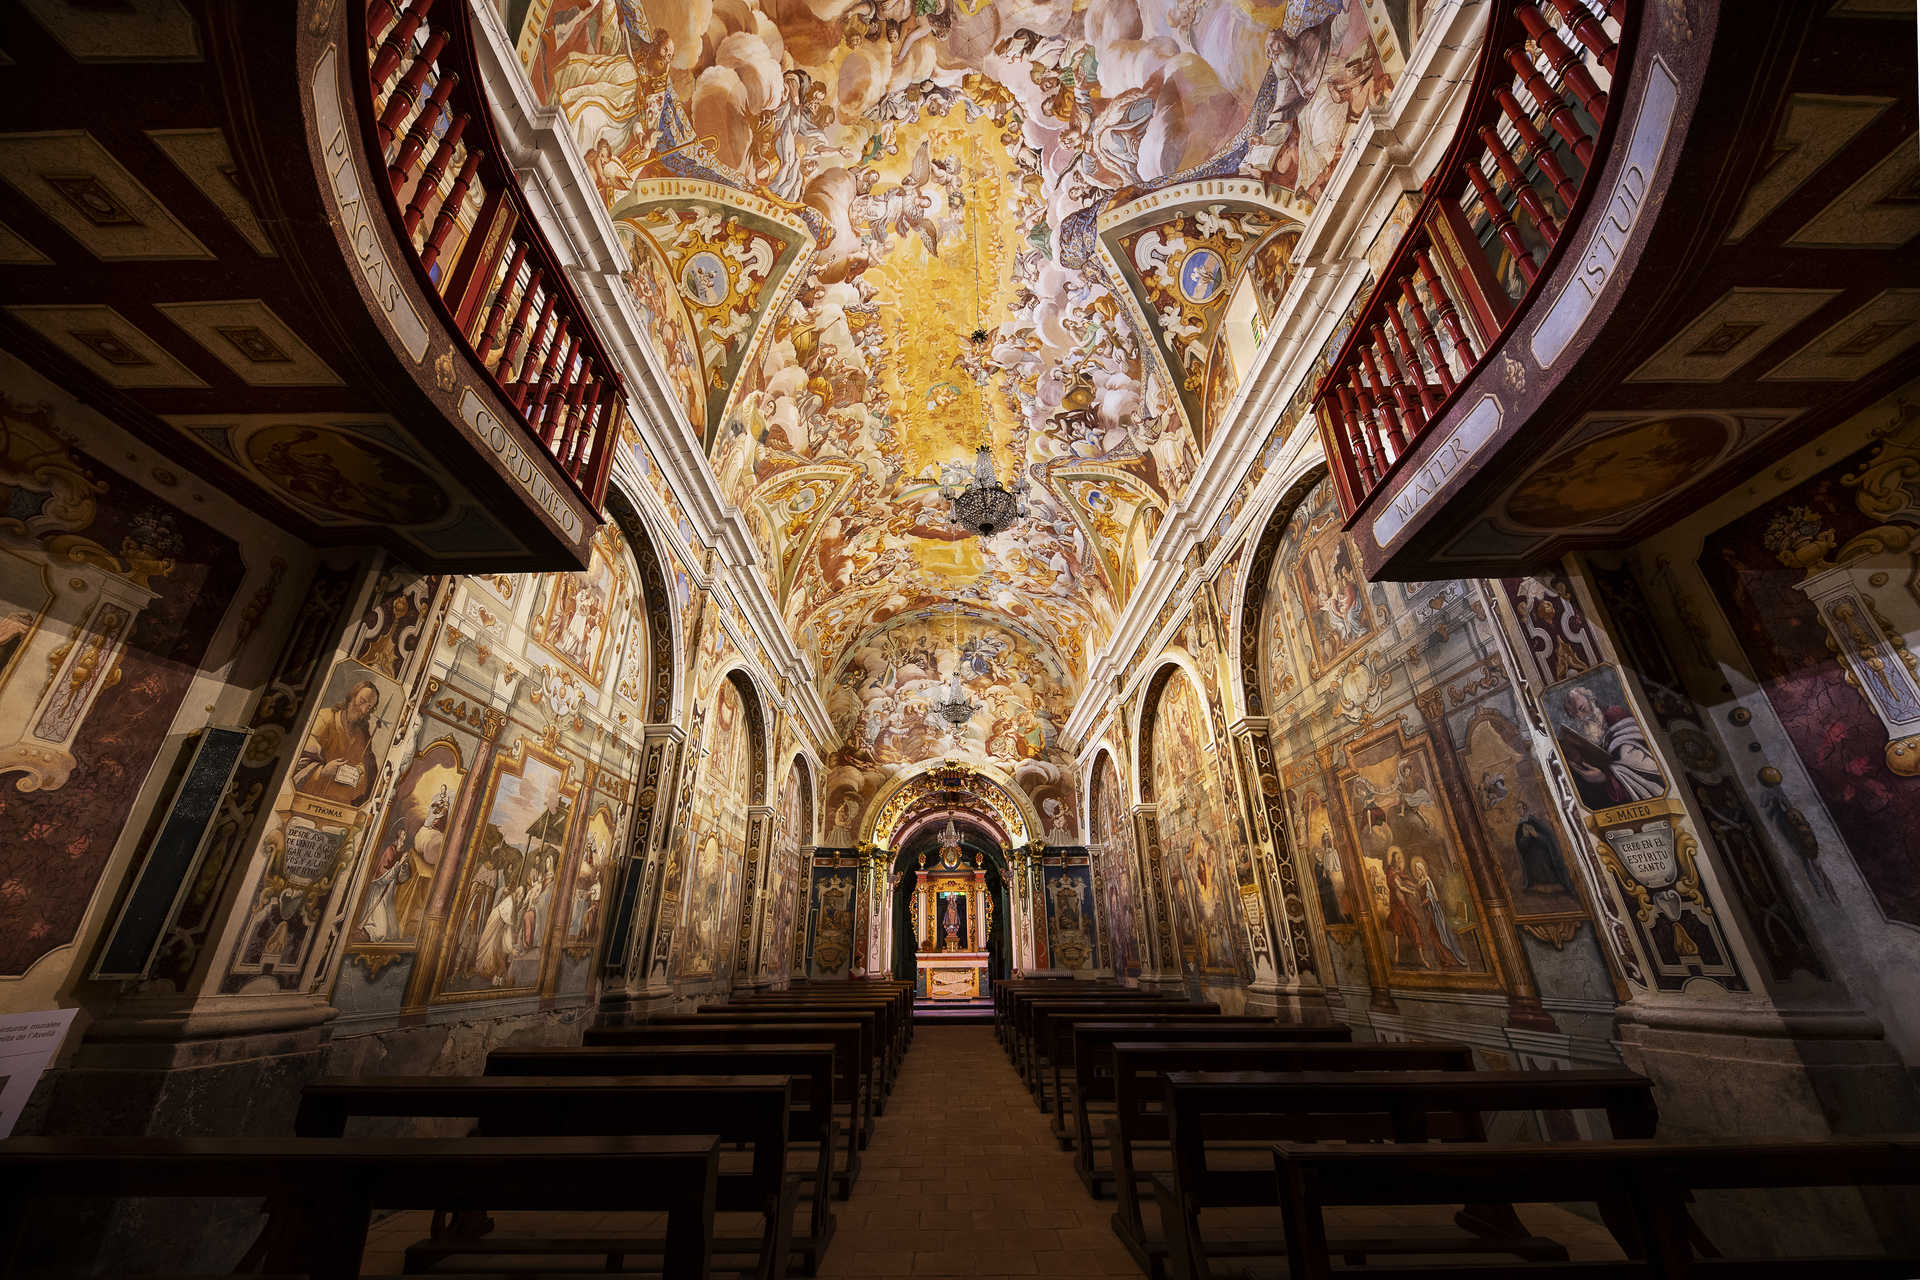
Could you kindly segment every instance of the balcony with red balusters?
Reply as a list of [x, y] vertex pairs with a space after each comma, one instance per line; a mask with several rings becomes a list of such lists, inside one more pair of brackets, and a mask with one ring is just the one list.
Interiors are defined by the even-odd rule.
[[621, 404], [621, 382], [555, 255], [533, 220], [515, 177], [503, 166], [479, 83], [469, 13], [461, 0], [372, 0], [364, 16], [364, 102], [390, 184], [389, 210], [414, 256], [420, 276], [477, 363], [514, 410], [524, 431], [556, 463], [590, 505], [597, 507], [603, 498]]
[[1360, 511], [1407, 463], [1497, 347], [1553, 259], [1596, 171], [1596, 146], [1605, 131], [1623, 40], [1630, 38], [1636, 5], [1627, 0], [1527, 0], [1494, 7], [1477, 74], [1454, 142], [1424, 191], [1424, 201], [1319, 387], [1315, 407], [1342, 501], [1349, 515]]

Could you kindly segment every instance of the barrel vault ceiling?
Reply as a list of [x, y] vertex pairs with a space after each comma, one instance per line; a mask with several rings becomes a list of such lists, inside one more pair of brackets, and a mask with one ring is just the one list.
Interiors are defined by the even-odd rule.
[[[1287, 287], [1290, 252], [1351, 126], [1399, 75], [1421, 0], [495, 0], [536, 95], [563, 112], [629, 256], [633, 298], [724, 493], [752, 523], [788, 625], [827, 686], [873, 636], [961, 599], [969, 616], [1044, 645], [1069, 699], [1134, 589], [1153, 530], [1189, 481]], [[1032, 486], [1032, 517], [989, 541], [961, 534], [935, 491], [942, 464], [966, 460], [985, 439], [1004, 477], [1015, 459]]]

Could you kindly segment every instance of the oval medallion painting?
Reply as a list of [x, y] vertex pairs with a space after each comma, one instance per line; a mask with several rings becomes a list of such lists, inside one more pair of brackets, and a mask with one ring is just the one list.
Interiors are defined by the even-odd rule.
[[1631, 424], [1583, 442], [1542, 462], [1510, 495], [1505, 511], [1513, 523], [1530, 528], [1556, 529], [1600, 523], [1666, 495], [1718, 457], [1732, 432], [1730, 424], [1717, 417], [1693, 415], [1658, 418]]
[[717, 254], [704, 250], [695, 254], [686, 261], [681, 271], [681, 283], [684, 293], [701, 306], [712, 307], [724, 302], [732, 290], [726, 266]]
[[1224, 285], [1226, 270], [1224, 261], [1218, 253], [1208, 248], [1199, 248], [1188, 253], [1181, 261], [1179, 272], [1179, 284], [1182, 295], [1191, 303], [1203, 304], [1217, 296]]
[[446, 493], [425, 471], [398, 454], [354, 435], [319, 425], [289, 423], [266, 426], [247, 435], [241, 450], [256, 474], [287, 497], [322, 518], [331, 517], [334, 522], [367, 522], [413, 526], [429, 525], [443, 517], [450, 507]]

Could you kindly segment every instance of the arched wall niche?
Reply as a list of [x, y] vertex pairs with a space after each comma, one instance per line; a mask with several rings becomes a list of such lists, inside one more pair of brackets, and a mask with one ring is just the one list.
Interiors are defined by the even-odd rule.
[[[805, 753], [796, 751], [789, 759], [773, 803], [772, 827], [767, 858], [766, 888], [760, 896], [762, 907], [757, 973], [760, 978], [780, 985], [792, 977], [793, 936], [800, 898], [806, 884], [813, 841], [815, 807], [813, 769]], [[743, 916], [751, 913], [750, 905], [742, 904]]]
[[1328, 474], [1324, 462], [1315, 464], [1283, 490], [1267, 518], [1259, 538], [1243, 572], [1243, 585], [1236, 626], [1238, 683], [1243, 706], [1249, 716], [1270, 715], [1274, 709], [1265, 680], [1263, 639], [1269, 601], [1273, 562], [1281, 540], [1297, 511]]
[[1118, 975], [1137, 976], [1147, 962], [1148, 933], [1143, 879], [1124, 782], [1113, 751], [1104, 743], [1095, 751], [1086, 781], [1088, 800], [1087, 832], [1089, 853], [1094, 871], [1096, 901], [1102, 933], [1102, 952]]
[[1250, 958], [1230, 843], [1235, 826], [1234, 810], [1220, 770], [1208, 756], [1224, 746], [1215, 743], [1202, 682], [1185, 655], [1171, 650], [1148, 683], [1140, 713], [1137, 785], [1142, 803], [1155, 806], [1142, 825], [1148, 839], [1148, 872], [1164, 895], [1161, 941], [1177, 950], [1183, 970], [1204, 979], [1237, 983], [1249, 977]]
[[648, 723], [661, 724], [673, 722], [679, 699], [681, 641], [677, 611], [672, 608], [665, 571], [653, 537], [633, 502], [617, 483], [608, 486], [605, 506], [625, 538], [638, 569], [650, 660], [642, 703]]
[[[763, 699], [754, 680], [745, 668], [735, 664], [717, 682], [699, 742], [692, 747], [699, 753], [692, 799], [678, 857], [670, 858], [667, 892], [679, 901], [677, 937], [673, 941], [671, 975], [677, 980], [718, 980], [733, 970], [752, 943], [751, 908], [758, 889], [758, 876], [767, 827], [768, 757]], [[670, 882], [676, 865], [684, 878], [678, 886]]]

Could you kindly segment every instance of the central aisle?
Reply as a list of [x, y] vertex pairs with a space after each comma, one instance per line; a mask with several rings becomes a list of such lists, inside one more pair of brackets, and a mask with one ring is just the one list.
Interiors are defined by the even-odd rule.
[[1107, 1225], [1113, 1202], [1092, 1200], [999, 1045], [990, 1026], [939, 1026], [920, 1023], [884, 1116], [879, 1120], [850, 1201], [835, 1204], [840, 1227], [821, 1268], [821, 1277], [932, 1276], [1138, 1276], [1140, 1272]]

